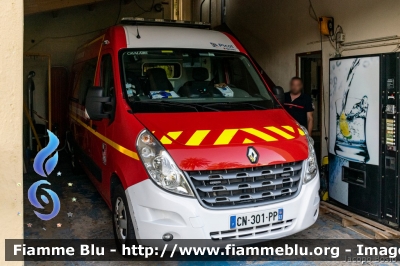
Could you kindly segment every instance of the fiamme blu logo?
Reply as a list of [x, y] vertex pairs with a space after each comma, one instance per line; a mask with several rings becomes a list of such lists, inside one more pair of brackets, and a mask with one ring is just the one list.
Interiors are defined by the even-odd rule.
[[[49, 137], [49, 142], [46, 147], [39, 151], [34, 160], [33, 167], [35, 172], [42, 177], [47, 178], [52, 172], [55, 168], [58, 162], [58, 153], [56, 150], [59, 144], [59, 140], [51, 131], [47, 130]], [[37, 211], [34, 211], [38, 218], [45, 220], [50, 220], [58, 214], [60, 210], [60, 201], [58, 196], [53, 190], [46, 188], [41, 188], [39, 189], [45, 191], [50, 197], [50, 200], [47, 195], [41, 194], [40, 199], [46, 204], [53, 203], [53, 208], [51, 213], [47, 214], [41, 213]], [[39, 201], [38, 196], [38, 190], [41, 185], [51, 185], [51, 183], [46, 180], [39, 180], [31, 185], [28, 191], [28, 198], [31, 204], [35, 207], [39, 209], [44, 209], [45, 207]]]

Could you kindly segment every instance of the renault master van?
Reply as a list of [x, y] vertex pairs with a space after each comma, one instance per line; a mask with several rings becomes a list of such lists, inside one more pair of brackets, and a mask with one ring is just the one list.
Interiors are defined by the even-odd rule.
[[82, 167], [112, 211], [113, 228], [117, 244], [134, 244], [139, 239], [158, 239], [168, 241], [175, 239], [210, 239], [217, 242], [229, 239], [247, 239], [255, 242], [285, 237], [310, 227], [317, 220], [319, 205], [319, 177], [313, 143], [306, 130], [293, 120], [280, 104], [283, 92], [281, 88], [272, 88], [265, 82], [249, 56], [238, 41], [228, 34], [210, 30], [205, 23], [127, 18], [121, 24], [107, 29], [102, 35], [78, 48], [72, 70], [73, 78], [70, 95], [70, 136], [68, 142], [73, 167]]

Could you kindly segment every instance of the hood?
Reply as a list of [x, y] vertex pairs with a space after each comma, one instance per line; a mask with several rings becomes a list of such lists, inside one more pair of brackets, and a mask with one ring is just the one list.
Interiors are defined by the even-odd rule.
[[198, 170], [215, 170], [252, 167], [264, 165], [271, 165], [305, 160], [308, 156], [308, 146], [306, 137], [295, 121], [282, 109], [272, 109], [274, 110], [252, 111], [220, 112], [167, 113], [140, 113], [134, 114], [138, 119], [163, 145], [180, 168], [185, 171]]

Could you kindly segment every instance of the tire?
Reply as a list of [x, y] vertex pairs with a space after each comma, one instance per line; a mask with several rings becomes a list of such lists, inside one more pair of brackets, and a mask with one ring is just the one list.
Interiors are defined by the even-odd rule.
[[122, 245], [128, 246], [137, 245], [138, 243], [136, 239], [136, 236], [131, 217], [129, 210], [129, 206], [126, 199], [125, 192], [121, 184], [118, 184], [114, 189], [112, 195], [112, 219], [114, 235], [116, 246], [122, 255]]

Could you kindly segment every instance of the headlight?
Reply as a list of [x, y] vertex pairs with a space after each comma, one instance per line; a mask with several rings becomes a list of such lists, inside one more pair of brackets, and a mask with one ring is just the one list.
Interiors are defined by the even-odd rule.
[[304, 184], [310, 181], [317, 175], [318, 169], [318, 168], [315, 151], [313, 146], [314, 144], [314, 140], [310, 137], [306, 128], [302, 126], [300, 126], [301, 128], [304, 132], [307, 138], [308, 142], [308, 146], [309, 154], [306, 163], [304, 179]]
[[188, 196], [193, 196], [193, 193], [182, 172], [177, 166], [171, 157], [161, 144], [157, 141], [153, 135], [146, 130], [143, 130], [139, 135], [137, 139], [137, 151], [150, 177], [157, 185], [166, 190], [178, 194]]

